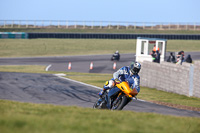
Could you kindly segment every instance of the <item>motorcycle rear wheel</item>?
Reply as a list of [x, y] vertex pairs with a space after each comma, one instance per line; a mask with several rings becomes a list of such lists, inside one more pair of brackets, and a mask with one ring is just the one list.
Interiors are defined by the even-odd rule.
[[94, 109], [106, 109], [105, 99], [102, 99], [100, 98], [94, 103], [93, 108]]

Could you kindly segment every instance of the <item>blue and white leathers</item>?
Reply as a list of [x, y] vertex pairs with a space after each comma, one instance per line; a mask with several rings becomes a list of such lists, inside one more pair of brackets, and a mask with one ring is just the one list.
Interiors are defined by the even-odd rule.
[[[136, 88], [139, 94], [140, 90], [140, 77], [137, 73], [137, 75], [132, 75], [130, 72], [130, 68], [126, 66], [123, 67], [118, 70], [118, 71], [113, 74], [113, 79], [111, 80], [119, 79], [121, 81], [128, 81], [130, 87], [131, 86], [132, 88]], [[120, 92], [120, 89], [116, 87], [115, 87], [111, 89], [108, 94], [107, 101], [107, 106], [109, 109], [111, 104], [110, 101], [110, 97], [117, 93], [119, 90]], [[105, 89], [109, 89], [105, 86], [104, 87]]]
[[113, 74], [113, 78], [115, 79], [119, 79], [121, 81], [128, 81], [130, 87], [131, 86], [132, 88], [136, 88], [139, 94], [140, 90], [140, 77], [137, 73], [137, 75], [132, 75], [130, 72], [130, 71], [129, 67], [125, 66], [121, 68], [119, 70]]

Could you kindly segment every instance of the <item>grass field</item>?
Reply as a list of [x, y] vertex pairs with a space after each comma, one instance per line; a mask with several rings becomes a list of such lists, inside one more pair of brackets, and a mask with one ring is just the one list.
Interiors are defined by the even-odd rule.
[[[87, 108], [60, 106], [42, 104], [22, 103], [4, 100], [0, 100], [0, 132], [5, 133], [20, 133], [24, 132], [35, 133], [55, 133], [53, 132], [86, 133], [118, 132], [129, 133], [136, 132], [141, 133], [148, 132], [157, 133], [167, 133], [171, 132], [178, 133], [200, 133], [200, 118], [180, 117], [148, 113], [138, 113], [130, 111], [119, 111], [95, 110]], [[38, 56], [84, 55], [91, 54], [110, 54], [117, 50], [121, 53], [135, 53], [135, 46], [136, 40], [105, 40], [93, 39], [89, 40], [81, 39], [45, 39], [23, 40], [2, 39], [0, 42], [0, 57], [15, 57]], [[150, 101], [163, 102], [171, 105], [180, 105], [198, 109], [200, 108], [200, 98], [188, 97], [147, 88], [141, 86], [141, 91], [138, 98]], [[67, 77], [73, 79], [101, 87], [105, 81], [111, 78], [112, 74], [100, 74], [78, 73], [66, 73]], [[173, 40], [168, 41], [167, 51], [177, 51], [181, 50], [190, 51], [200, 51], [200, 41], [188, 40], [189, 41]], [[45, 66], [0, 66], [0, 72], [18, 72], [41, 73], [49, 73], [53, 74], [56, 72], [45, 72]]]
[[[136, 40], [123, 40], [115, 39], [117, 40], [105, 39], [23, 39], [1, 39], [0, 44], [0, 57], [27, 57], [34, 56], [58, 56], [77, 55], [81, 55], [102, 54], [111, 54], [115, 52], [117, 49], [121, 53], [135, 53], [136, 49]], [[200, 41], [198, 40], [168, 40], [167, 47], [167, 51], [178, 51], [182, 50], [187, 51], [200, 51]]]
[[100, 110], [96, 110], [88, 108], [60, 106], [50, 105], [46, 104], [42, 104], [22, 103], [4, 100], [0, 100], [0, 125], [1, 133], [56, 133], [64, 133], [62, 132], [71, 133], [103, 133], [101, 132], [110, 133], [134, 133], [132, 132], [141, 133], [178, 133], [200, 133], [200, 118], [185, 117], [167, 116], [158, 114], [148, 113], [138, 113], [130, 111], [118, 111]]
[[[136, 132], [147, 133], [151, 132], [156, 133], [167, 133], [172, 132], [179, 133], [196, 133], [200, 132], [200, 118], [185, 117], [181, 117], [148, 113], [138, 113], [130, 111], [120, 111], [98, 110], [94, 110], [89, 108], [85, 108], [69, 106], [56, 106], [52, 105], [44, 104], [22, 103], [4, 100], [0, 100], [0, 128], [2, 133], [18, 133], [25, 132], [34, 133], [38, 132], [43, 133], [63, 132], [78, 133], [78, 132], [85, 133], [100, 133], [104, 132], [113, 133], [111, 132], [122, 133], [120, 132], [127, 133]], [[180, 105], [189, 106], [196, 109], [200, 109], [199, 98], [194, 98], [188, 97], [147, 88], [141, 87], [141, 91], [137, 98], [153, 101], [163, 102], [172, 104], [176, 104]], [[111, 78], [112, 74], [100, 74], [80, 73], [76, 73], [73, 72], [69, 73], [65, 73], [67, 77], [73, 79], [101, 87], [103, 83], [107, 80]], [[44, 71], [46, 66], [0, 66], [0, 71], [9, 72], [19, 72], [42, 73], [49, 73], [53, 74], [56, 72], [48, 72]]]
[[57, 32], [66, 33], [138, 33], [156, 34], [200, 34], [200, 30], [154, 30], [148, 29], [150, 30], [140, 29], [108, 29], [98, 29], [100, 28], [92, 29], [83, 29], [79, 28], [75, 29], [55, 28], [0, 28], [0, 32], [48, 32], [59, 33]]

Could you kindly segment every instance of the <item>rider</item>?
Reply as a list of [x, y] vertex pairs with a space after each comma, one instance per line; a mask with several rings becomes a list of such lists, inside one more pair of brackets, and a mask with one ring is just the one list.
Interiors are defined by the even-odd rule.
[[101, 97], [107, 89], [111, 89], [110, 90], [108, 93], [107, 100], [106, 98], [107, 102], [107, 108], [109, 109], [111, 108], [111, 104], [110, 101], [111, 103], [110, 97], [114, 95], [118, 92], [120, 91], [120, 89], [116, 87], [115, 86], [116, 83], [119, 83], [123, 81], [128, 81], [130, 87], [131, 86], [133, 90], [133, 87], [134, 89], [135, 87], [139, 94], [140, 90], [140, 76], [138, 74], [141, 68], [141, 64], [137, 62], [133, 62], [130, 66], [125, 66], [121, 68], [116, 72], [113, 74], [113, 78], [105, 83], [105, 84], [102, 91], [99, 94]]

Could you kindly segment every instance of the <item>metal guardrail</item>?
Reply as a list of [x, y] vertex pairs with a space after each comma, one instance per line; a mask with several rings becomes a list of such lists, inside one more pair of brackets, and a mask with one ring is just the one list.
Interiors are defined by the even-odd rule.
[[75, 29], [139, 29], [158, 30], [200, 30], [200, 22], [189, 22], [185, 23], [181, 22], [135, 22], [115, 21], [85, 21], [67, 20], [0, 20], [0, 28], [56, 28]]

